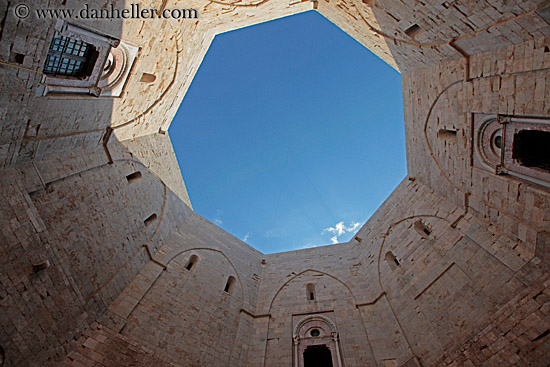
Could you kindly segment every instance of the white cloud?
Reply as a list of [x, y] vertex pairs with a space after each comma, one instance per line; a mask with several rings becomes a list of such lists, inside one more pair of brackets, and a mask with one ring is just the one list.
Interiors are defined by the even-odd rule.
[[243, 241], [245, 242], [249, 239], [250, 235], [250, 232], [247, 232], [245, 236], [243, 237]]
[[219, 226], [224, 223], [223, 222], [221, 219], [217, 218], [215, 218], [214, 221], [214, 223], [218, 225]]
[[346, 232], [346, 228], [343, 221], [338, 223], [333, 227], [324, 228], [323, 233], [328, 232], [335, 234], [337, 235], [335, 236], [340, 236], [344, 234]]
[[334, 235], [330, 238], [330, 239], [333, 244], [335, 244], [339, 242], [338, 238], [346, 233], [354, 232], [355, 231], [359, 228], [361, 224], [358, 222], [351, 222], [349, 226], [346, 226], [343, 221], [337, 223], [332, 227], [325, 228], [322, 233], [323, 234], [328, 232], [329, 233]]

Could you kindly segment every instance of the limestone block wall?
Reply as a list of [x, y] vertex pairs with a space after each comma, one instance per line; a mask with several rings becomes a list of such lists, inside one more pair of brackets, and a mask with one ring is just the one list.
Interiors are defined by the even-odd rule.
[[[202, 2], [199, 20], [161, 21], [78, 21], [81, 25], [141, 47], [121, 99], [36, 97], [40, 73], [0, 65], [2, 95], [0, 99], [0, 173], [1, 307], [0, 345], [6, 353], [6, 366], [93, 365], [227, 365], [274, 366], [292, 363], [292, 331], [300, 318], [319, 313], [333, 320], [339, 331], [342, 357], [346, 365], [401, 366], [512, 365], [516, 363], [545, 366], [550, 342], [549, 244], [550, 201], [548, 188], [474, 167], [475, 114], [496, 114], [533, 117], [549, 117], [549, 25], [543, 18], [542, 1], [364, 1], [283, 2], [274, 0], [255, 3]], [[222, 32], [315, 8], [403, 74], [408, 177], [349, 243], [265, 256], [193, 213], [166, 131], [214, 35]], [[40, 72], [53, 34], [55, 20], [16, 20], [6, 2], [0, 2], [0, 60]], [[198, 7], [195, 1], [144, 1], [143, 7]], [[41, 1], [44, 8], [81, 7], [84, 1]], [[236, 278], [231, 296], [222, 290], [229, 275]], [[316, 284], [316, 300], [307, 300], [306, 284]], [[440, 129], [457, 131], [453, 140], [438, 138]], [[200, 259], [194, 269], [185, 269], [192, 253]], [[51, 264], [45, 271], [32, 268], [46, 259]], [[155, 81], [142, 80], [143, 73], [154, 74]], [[128, 2], [114, 1], [120, 9]]]
[[[298, 321], [313, 314], [326, 315], [334, 322], [339, 332], [340, 351], [344, 365], [363, 366], [375, 366], [374, 360], [360, 312], [356, 307], [356, 301], [354, 296], [340, 280], [331, 276], [313, 271], [307, 271], [296, 277], [284, 286], [273, 301], [266, 336], [267, 340], [265, 348], [265, 366], [272, 366], [291, 365], [293, 360], [293, 339], [294, 329]], [[315, 300], [307, 300], [306, 284], [315, 284]], [[333, 349], [332, 354], [337, 353]]]
[[[385, 238], [382, 252], [391, 251], [399, 261], [398, 266], [388, 258], [380, 262], [380, 277], [381, 285], [411, 349], [423, 365], [445, 365], [453, 363], [472, 363], [476, 365], [495, 363], [511, 365], [521, 359], [534, 365], [545, 365], [540, 358], [549, 342], [544, 336], [549, 323], [544, 297], [535, 302], [539, 291], [543, 296], [548, 276], [546, 255], [540, 254], [540, 258], [527, 262], [514, 256], [506, 245], [509, 240], [492, 226], [488, 228], [469, 214], [455, 222], [456, 228], [440, 211], [436, 217], [422, 217], [431, 234], [423, 237], [415, 231], [413, 220], [404, 221], [395, 226]], [[505, 325], [499, 324], [512, 309], [517, 312], [518, 318]], [[456, 360], [450, 357], [455, 353], [461, 354], [468, 346], [469, 351]], [[537, 320], [537, 325], [528, 322], [530, 318]], [[526, 301], [530, 302], [529, 307], [524, 306]]]
[[[448, 268], [448, 274], [463, 275], [458, 268], [467, 276], [459, 290], [452, 291], [464, 297], [476, 297], [469, 301], [485, 314], [485, 328], [476, 335], [474, 323], [464, 323], [463, 327], [474, 332], [472, 337], [463, 339], [464, 343], [447, 355], [448, 359], [434, 359], [434, 363], [502, 363], [508, 365], [520, 360], [543, 366], [549, 341], [546, 337], [549, 323], [546, 301], [548, 269], [546, 248], [550, 209], [548, 189], [528, 181], [478, 168], [474, 165], [475, 153], [475, 114], [487, 114], [529, 117], [548, 117], [548, 67], [547, 38], [541, 38], [430, 68], [426, 68], [404, 77], [405, 116], [410, 123], [406, 125], [409, 174], [455, 202], [467, 211], [468, 227], [461, 231], [467, 236], [459, 244], [474, 254], [465, 264]], [[481, 294], [471, 289], [472, 280], [493, 278], [491, 286], [483, 286]], [[437, 134], [440, 129], [456, 130], [456, 140], [438, 139]], [[491, 267], [499, 270], [491, 276], [486, 271], [476, 276], [476, 269], [487, 269], [487, 263], [495, 263]], [[471, 264], [484, 259], [479, 268], [470, 268]], [[470, 216], [475, 217], [478, 223], [474, 225]], [[480, 255], [478, 246], [485, 250]], [[444, 302], [452, 302], [453, 296]], [[494, 289], [496, 283], [499, 291]]]
[[[549, 316], [547, 238], [539, 238], [537, 257], [527, 260], [519, 258], [506, 247], [507, 236], [436, 193], [422, 183], [405, 179], [350, 243], [270, 255], [261, 254], [194, 214], [188, 217], [181, 231], [175, 234], [146, 266], [106, 313], [102, 325], [179, 366], [192, 359], [192, 365], [242, 365], [251, 366], [293, 364], [293, 331], [298, 321], [312, 315], [322, 315], [331, 319], [338, 329], [341, 355], [345, 365], [400, 366], [482, 365], [488, 364], [511, 365], [519, 361], [542, 366], [547, 355]], [[91, 337], [81, 339], [78, 349], [65, 361], [71, 365], [97, 348]], [[237, 274], [238, 286], [230, 297], [220, 289], [229, 274]], [[200, 257], [197, 266], [190, 271], [184, 269], [191, 253]], [[308, 300], [307, 284], [315, 284], [315, 300]], [[103, 354], [104, 364], [114, 363], [112, 357]]]
[[159, 366], [173, 367], [174, 365], [160, 355], [155, 355], [154, 351], [120, 334], [98, 324], [94, 324], [89, 335], [71, 352], [66, 360], [61, 363], [61, 366], [82, 366], [99, 365], [109, 367]]
[[[507, 176], [500, 176], [473, 166], [474, 152], [474, 141], [473, 120], [476, 114], [499, 114], [515, 116], [548, 117], [550, 102], [547, 85], [550, 60], [550, 53], [546, 52], [549, 40], [543, 38], [458, 60], [434, 67], [422, 69], [403, 76], [407, 143], [408, 170], [410, 175], [427, 184], [440, 194], [453, 199], [455, 203], [471, 208], [476, 215], [495, 225], [513, 240], [519, 240], [522, 252], [531, 252], [537, 233], [548, 228], [550, 218], [548, 208], [548, 191], [544, 187]], [[457, 131], [455, 142], [437, 138], [439, 129], [450, 129]]]
[[[58, 157], [40, 161], [40, 169], [49, 174], [37, 175], [37, 167], [23, 166], [2, 171], [2, 191], [4, 208], [1, 212], [3, 257], [2, 261], [3, 307], [6, 317], [2, 322], [1, 344], [6, 352], [6, 365], [12, 366], [53, 365], [66, 355], [72, 343], [82, 335], [128, 285], [139, 271], [179, 226], [191, 210], [154, 174], [149, 171], [139, 160], [119, 157], [131, 155], [120, 145], [110, 147], [115, 162], [95, 165], [106, 158], [104, 150], [85, 152], [66, 161]], [[47, 260], [51, 267], [36, 274], [31, 265]], [[127, 176], [137, 172], [142, 175], [136, 182], [129, 182]], [[152, 214], [157, 215], [153, 221], [145, 222]], [[87, 168], [83, 162], [88, 160], [92, 166]]]
[[[323, 0], [318, 2], [286, 2], [270, 1], [229, 5], [222, 2], [205, 2], [202, 7], [192, 2], [168, 2], [161, 6], [197, 8], [200, 15], [199, 20], [136, 20], [123, 22], [119, 20], [79, 20], [74, 22], [140, 47], [140, 51], [122, 98], [79, 99], [51, 98], [35, 98], [34, 94], [41, 78], [41, 74], [3, 66], [3, 86], [11, 88], [1, 108], [1, 117], [12, 122], [2, 132], [2, 154], [4, 165], [11, 165], [59, 150], [69, 151], [75, 147], [101, 138], [107, 125], [113, 127], [119, 140], [155, 133], [160, 129], [166, 131], [213, 37], [217, 33], [316, 8], [325, 16], [354, 37], [391, 65], [405, 72], [445, 60], [460, 58], [464, 54], [473, 54], [548, 36], [550, 27], [537, 12], [545, 3], [538, 1], [527, 1], [498, 4], [491, 2], [468, 1], [455, 4], [423, 3], [420, 7], [415, 1], [372, 1], [361, 3]], [[2, 60], [22, 60], [20, 66], [40, 71], [53, 33], [54, 20], [16, 19], [5, 4], [3, 8], [5, 15], [2, 30]], [[85, 2], [76, 0], [67, 2], [58, 0], [40, 3], [43, 8], [81, 8]], [[147, 82], [142, 80], [143, 72], [156, 75], [155, 81]], [[112, 3], [118, 8], [126, 7], [128, 2], [118, 1]], [[154, 1], [142, 3], [143, 7], [158, 7]], [[407, 31], [414, 25], [419, 26], [415, 32]]]
[[[364, 301], [364, 291], [367, 281], [357, 272], [360, 265], [349, 244], [340, 244], [336, 246], [327, 246], [289, 252], [267, 255], [264, 273], [261, 282], [255, 324], [255, 337], [251, 340], [253, 351], [249, 360], [251, 366], [263, 365], [264, 358], [266, 365], [272, 366], [293, 364], [293, 344], [294, 328], [298, 319], [310, 315], [331, 313], [332, 320], [336, 325], [340, 334], [344, 362], [348, 365], [374, 365], [366, 334], [361, 317], [356, 305]], [[309, 300], [306, 286], [313, 283], [315, 290], [315, 300]]]
[[[22, 188], [18, 180], [7, 181], [3, 175], [2, 190], [2, 230], [1, 234], [2, 250], [0, 278], [2, 285], [1, 303], [2, 309], [2, 326], [0, 339], [6, 355], [5, 366], [41, 365], [47, 359], [60, 359], [67, 353], [67, 345], [73, 338], [86, 331], [87, 316], [83, 301], [75, 285], [76, 278], [65, 272], [63, 266], [51, 248], [55, 243], [31, 198]], [[37, 274], [32, 273], [32, 265], [47, 260], [51, 263], [48, 271]]]
[[161, 350], [168, 359], [179, 365], [191, 364], [197, 366], [226, 366], [236, 342], [236, 337], [243, 297], [243, 288], [236, 284], [230, 294], [223, 291], [229, 276], [236, 275], [228, 261], [219, 253], [203, 250], [196, 250], [191, 252], [200, 258], [193, 270], [187, 271], [185, 267], [191, 253], [190, 251], [175, 257], [159, 276], [150, 290], [140, 301], [128, 318], [121, 334], [139, 340], [141, 344]]
[[392, 0], [342, 0], [338, 1], [318, 0], [318, 11], [390, 65], [403, 73], [429, 65], [436, 65], [446, 60], [460, 58], [462, 53], [475, 54], [508, 45], [549, 35], [550, 29], [548, 23], [535, 13], [539, 9], [548, 5], [542, 1], [464, 1], [457, 2]]
[[[384, 272], [387, 265], [384, 254], [392, 250], [401, 262], [413, 246], [421, 247], [410, 239], [420, 236], [410, 227], [415, 220], [424, 219], [432, 230], [440, 229], [444, 238], [451, 242], [458, 237], [446, 228], [464, 214], [463, 210], [437, 195], [426, 186], [405, 179], [354, 238], [350, 243], [269, 255], [266, 259], [266, 267], [260, 288], [254, 335], [252, 339], [253, 353], [249, 360], [250, 366], [262, 365], [263, 361], [272, 365], [291, 364], [292, 358], [293, 317], [333, 312], [342, 345], [342, 355], [344, 362], [350, 365], [416, 365], [430, 361], [420, 355], [411, 343], [408, 331], [402, 325], [401, 315], [394, 309], [394, 300], [384, 284]], [[421, 266], [413, 271], [419, 277], [432, 280], [440, 274], [439, 268], [432, 268], [422, 255], [417, 260]], [[316, 285], [316, 301], [308, 301], [306, 288], [309, 283]], [[397, 234], [411, 236], [408, 241], [397, 240], [391, 236]], [[407, 287], [411, 279], [401, 279], [396, 288]], [[423, 340], [421, 345], [429, 345], [429, 340]], [[408, 305], [415, 301], [407, 298]], [[400, 230], [393, 233], [394, 226]], [[437, 218], [442, 221], [436, 225]]]
[[[528, 181], [475, 167], [475, 114], [487, 114], [529, 117], [548, 117], [548, 96], [544, 93], [547, 77], [547, 37], [530, 41], [404, 74], [403, 78], [409, 176], [428, 185], [438, 194], [448, 198], [466, 214], [459, 219], [448, 219], [449, 228], [441, 235], [437, 229], [445, 224], [439, 219], [425, 219], [426, 224], [432, 227], [436, 240], [428, 238], [417, 241], [403, 237], [398, 240], [410, 244], [401, 250], [394, 248], [402, 267], [392, 270], [387, 266], [381, 268], [381, 281], [403, 328], [414, 352], [427, 365], [461, 364], [480, 365], [491, 363], [511, 365], [519, 361], [542, 366], [549, 341], [545, 339], [549, 323], [545, 298], [548, 270], [546, 249], [549, 207], [549, 189]], [[433, 263], [434, 276], [423, 278], [420, 261]], [[437, 135], [442, 129], [456, 131], [455, 139], [443, 139]], [[432, 335], [433, 340], [419, 339], [415, 331], [422, 335]], [[430, 330], [424, 330], [417, 318], [421, 318]], [[394, 291], [389, 291], [384, 282], [393, 283]], [[431, 349], [418, 348], [429, 344]], [[385, 239], [390, 242], [394, 232]], [[418, 285], [427, 281], [426, 287]], [[441, 206], [430, 204], [433, 209]]]
[[157, 133], [123, 141], [121, 144], [130, 152], [132, 157], [137, 160], [149, 170], [155, 173], [166, 184], [167, 188], [175, 194], [190, 208], [192, 208], [192, 204], [185, 186], [181, 171], [168, 132], [163, 133]]
[[371, 300], [360, 306], [372, 349], [379, 366], [394, 360], [397, 365], [419, 364], [425, 366], [458, 365], [489, 365], [493, 363], [512, 365], [520, 360], [535, 365], [543, 365], [549, 341], [546, 337], [549, 325], [547, 292], [548, 275], [547, 234], [539, 235], [535, 251], [536, 257], [520, 257], [508, 236], [493, 225], [489, 225], [415, 181], [405, 180], [356, 235], [358, 258], [364, 266], [360, 271], [369, 279]]
[[[538, 1], [526, 1], [502, 4], [474, 1], [452, 4], [426, 3], [421, 6], [411, 1], [381, 1], [363, 3], [323, 2], [289, 2], [267, 1], [229, 5], [222, 2], [206, 2], [201, 7], [192, 2], [163, 2], [163, 8], [197, 8], [201, 17], [196, 20], [135, 20], [123, 22], [119, 20], [73, 20], [73, 22], [140, 47], [139, 54], [126, 85], [122, 98], [113, 99], [109, 98], [34, 98], [41, 74], [2, 65], [3, 86], [11, 89], [0, 109], [0, 117], [10, 121], [2, 133], [2, 158], [5, 166], [61, 151], [67, 152], [79, 146], [84, 146], [105, 136], [105, 129], [109, 126], [115, 129], [115, 135], [120, 140], [166, 131], [209, 45], [215, 34], [312, 9], [316, 9], [391, 65], [405, 72], [445, 60], [459, 58], [465, 53], [470, 54], [549, 35], [550, 27], [535, 11], [545, 4]], [[5, 14], [2, 30], [2, 58], [7, 61], [16, 59], [23, 62], [15, 65], [41, 71], [54, 29], [55, 20], [17, 19], [5, 3], [3, 10]], [[40, 3], [42, 8], [81, 8], [86, 2], [78, 1], [62, 2], [58, 0]], [[421, 29], [412, 36], [405, 32], [416, 23]], [[152, 83], [142, 79], [143, 73], [153, 74], [156, 78]], [[117, 1], [112, 4], [119, 9], [128, 6], [128, 2]], [[143, 7], [159, 7], [155, 1], [141, 3]], [[9, 108], [18, 104], [18, 109]]]
[[[104, 315], [99, 327], [149, 351], [176, 365], [211, 366], [246, 365], [253, 324], [250, 317], [255, 314], [259, 281], [262, 273], [261, 254], [257, 251], [192, 212], [183, 223], [180, 231], [175, 233], [143, 268], [133, 281], [121, 294]], [[93, 333], [79, 341], [79, 347], [64, 361], [67, 365], [78, 366], [78, 362], [85, 360], [93, 364], [89, 349], [95, 350], [97, 344], [89, 340], [95, 338]], [[226, 292], [225, 287], [229, 276], [236, 278], [232, 289]], [[198, 260], [191, 269], [187, 269], [189, 259], [195, 255]], [[115, 363], [109, 354], [102, 357], [105, 364]], [[112, 346], [121, 353], [125, 347]]]

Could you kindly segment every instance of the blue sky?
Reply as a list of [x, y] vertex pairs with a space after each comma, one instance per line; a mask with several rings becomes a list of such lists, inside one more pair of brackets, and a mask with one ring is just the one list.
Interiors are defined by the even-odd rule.
[[169, 130], [194, 210], [230, 233], [265, 253], [272, 253], [348, 241], [375, 211], [406, 175], [403, 113], [400, 74], [319, 14], [312, 11], [216, 36]]

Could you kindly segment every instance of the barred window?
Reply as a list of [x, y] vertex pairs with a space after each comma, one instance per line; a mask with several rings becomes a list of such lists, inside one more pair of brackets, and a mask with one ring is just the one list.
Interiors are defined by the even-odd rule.
[[82, 77], [90, 75], [97, 57], [97, 53], [92, 45], [82, 41], [63, 36], [55, 36], [52, 40], [47, 56], [43, 71], [45, 74], [78, 77]]

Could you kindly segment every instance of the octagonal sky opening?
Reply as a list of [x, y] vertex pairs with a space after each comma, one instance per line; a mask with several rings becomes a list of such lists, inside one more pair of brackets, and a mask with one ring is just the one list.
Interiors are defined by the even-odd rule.
[[348, 241], [376, 210], [406, 175], [405, 142], [400, 74], [317, 12], [311, 11], [221, 34], [215, 37], [170, 127], [170, 134], [195, 212], [264, 253], [273, 253]]

